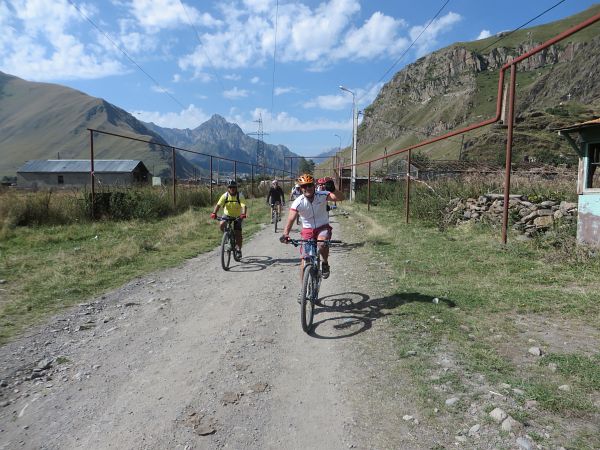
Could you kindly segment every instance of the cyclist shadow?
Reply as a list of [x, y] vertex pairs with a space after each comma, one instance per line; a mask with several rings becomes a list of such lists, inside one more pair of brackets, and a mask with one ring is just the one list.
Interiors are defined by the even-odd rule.
[[[369, 330], [375, 321], [384, 317], [394, 315], [393, 310], [409, 303], [418, 302], [428, 303], [434, 305], [436, 302], [435, 297], [418, 293], [398, 293], [372, 300], [368, 295], [357, 292], [347, 292], [325, 296], [320, 299], [323, 306], [315, 309], [315, 319], [310, 336], [320, 339], [337, 339], [348, 338]], [[455, 302], [446, 298], [437, 298], [437, 302], [451, 308], [456, 306]], [[322, 332], [318, 333], [320, 328]]]
[[273, 258], [269, 256], [248, 256], [242, 258], [240, 262], [230, 267], [228, 272], [254, 272], [264, 270], [273, 265], [299, 265], [299, 258]]

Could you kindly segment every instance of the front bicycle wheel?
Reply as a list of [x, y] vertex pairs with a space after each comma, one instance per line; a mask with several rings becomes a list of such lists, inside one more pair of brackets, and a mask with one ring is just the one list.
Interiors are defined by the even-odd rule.
[[231, 247], [231, 242], [230, 231], [227, 230], [223, 233], [221, 247], [221, 262], [223, 270], [228, 271], [231, 257], [231, 253], [233, 249]]
[[274, 232], [277, 233], [278, 226], [279, 216], [278, 212], [275, 210], [273, 215], [274, 221]]
[[304, 269], [301, 297], [301, 324], [304, 332], [309, 333], [312, 329], [314, 314], [314, 301], [316, 285], [316, 280], [314, 274], [313, 265], [307, 264]]

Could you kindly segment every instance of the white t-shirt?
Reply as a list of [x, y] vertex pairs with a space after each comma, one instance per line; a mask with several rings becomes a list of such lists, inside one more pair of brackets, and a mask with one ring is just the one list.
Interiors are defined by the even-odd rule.
[[329, 215], [327, 211], [327, 198], [329, 194], [329, 191], [315, 191], [313, 201], [310, 201], [303, 195], [294, 200], [290, 208], [290, 209], [298, 212], [302, 220], [302, 227], [313, 229], [318, 228], [329, 223]]

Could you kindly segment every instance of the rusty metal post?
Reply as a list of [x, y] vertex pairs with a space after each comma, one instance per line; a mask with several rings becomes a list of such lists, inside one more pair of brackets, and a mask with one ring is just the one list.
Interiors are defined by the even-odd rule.
[[210, 159], [210, 182], [209, 180], [210, 186], [210, 203], [212, 206], [213, 202], [213, 157], [211, 154]]
[[91, 209], [91, 217], [93, 221], [95, 218], [95, 184], [94, 161], [94, 155], [93, 134], [93, 130], [90, 130], [90, 172], [91, 194], [91, 201], [90, 205]]
[[371, 162], [369, 162], [368, 165], [368, 180], [367, 199], [367, 210], [370, 211], [371, 197]]
[[506, 152], [506, 160], [504, 190], [503, 221], [502, 222], [502, 239], [503, 245], [507, 243], [508, 211], [509, 207], [510, 191], [511, 166], [512, 154], [513, 129], [514, 119], [515, 93], [517, 67], [514, 63], [511, 67], [509, 94], [509, 106], [507, 135]]
[[408, 225], [409, 221], [410, 195], [410, 176], [411, 154], [411, 150], [408, 150], [407, 159], [406, 183], [406, 184], [405, 207], [406, 215], [405, 221]]
[[176, 165], [175, 158], [175, 149], [176, 148], [172, 147], [172, 173], [173, 181], [172, 179], [173, 200], [173, 205], [175, 208], [176, 204], [176, 168], [175, 163]]

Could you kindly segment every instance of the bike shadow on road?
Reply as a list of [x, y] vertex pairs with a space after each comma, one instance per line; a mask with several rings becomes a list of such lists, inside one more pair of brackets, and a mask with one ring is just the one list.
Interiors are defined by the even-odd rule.
[[407, 304], [417, 302], [428, 303], [432, 305], [443, 304], [450, 308], [456, 307], [456, 302], [446, 298], [439, 298], [414, 292], [408, 293], [397, 293], [383, 297], [372, 299], [366, 294], [358, 292], [346, 292], [327, 296], [320, 299], [323, 306], [315, 309], [315, 319], [310, 335], [319, 339], [337, 339], [348, 338], [369, 330], [375, 321], [387, 316], [394, 315], [394, 310]]
[[242, 258], [239, 264], [230, 267], [228, 272], [254, 272], [264, 270], [273, 265], [291, 265], [289, 266], [299, 265], [301, 259], [297, 258], [273, 258], [269, 256], [248, 256]]

